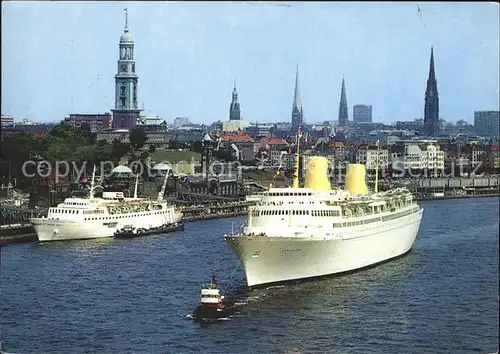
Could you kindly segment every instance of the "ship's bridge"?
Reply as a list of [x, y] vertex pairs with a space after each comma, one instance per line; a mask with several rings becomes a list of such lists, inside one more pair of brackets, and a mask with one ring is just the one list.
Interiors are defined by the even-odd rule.
[[62, 207], [65, 206], [76, 206], [81, 207], [88, 206], [89, 204], [89, 199], [73, 198], [66, 198], [63, 203], [57, 205]]
[[342, 190], [317, 190], [306, 188], [272, 188], [267, 191], [252, 195], [247, 197], [246, 200], [251, 202], [255, 202], [259, 205], [265, 205], [282, 201], [288, 204], [313, 204], [317, 202], [326, 202], [341, 201], [346, 199], [349, 197], [349, 193]]

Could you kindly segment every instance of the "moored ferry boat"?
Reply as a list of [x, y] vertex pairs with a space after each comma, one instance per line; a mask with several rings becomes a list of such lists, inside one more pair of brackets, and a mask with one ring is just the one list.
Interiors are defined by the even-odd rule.
[[[399, 188], [383, 192], [369, 192], [365, 182], [365, 165], [353, 164], [348, 166], [345, 190], [331, 188], [327, 174], [328, 162], [325, 157], [309, 157], [304, 188], [299, 188], [297, 167], [294, 171], [294, 182], [292, 188], [271, 188], [266, 192], [248, 197], [254, 204], [249, 210], [248, 218], [239, 232], [223, 236], [243, 264], [247, 282], [249, 287], [328, 275], [355, 270], [376, 264], [404, 254], [410, 250], [417, 236], [422, 218], [423, 210], [413, 199], [411, 192], [405, 188]], [[296, 154], [294, 166], [298, 166], [298, 154]]]
[[47, 217], [35, 218], [30, 219], [40, 241], [49, 241], [77, 239], [86, 239], [108, 237], [112, 237], [116, 231], [127, 225], [137, 228], [152, 228], [161, 226], [165, 224], [173, 224], [181, 221], [182, 215], [176, 208], [163, 201], [163, 195], [165, 190], [167, 175], [157, 200], [136, 197], [138, 180], [136, 180], [134, 198], [125, 198], [122, 192], [103, 192], [102, 198], [93, 198], [94, 184], [94, 178], [92, 178], [89, 198], [66, 198], [64, 202], [59, 204], [55, 207], [49, 208]]

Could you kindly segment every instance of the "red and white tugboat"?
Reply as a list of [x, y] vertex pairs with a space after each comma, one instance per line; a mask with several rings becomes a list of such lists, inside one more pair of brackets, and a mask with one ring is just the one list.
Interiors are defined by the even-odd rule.
[[193, 318], [198, 321], [206, 321], [215, 320], [228, 317], [236, 311], [235, 307], [227, 304], [225, 298], [217, 287], [217, 283], [215, 270], [214, 266], [212, 273], [211, 283], [207, 285], [203, 285], [201, 291], [201, 304], [193, 311]]

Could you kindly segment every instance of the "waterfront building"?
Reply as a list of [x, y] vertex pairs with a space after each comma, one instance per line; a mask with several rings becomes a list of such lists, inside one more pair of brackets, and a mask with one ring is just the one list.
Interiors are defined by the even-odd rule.
[[231, 121], [235, 120], [238, 121], [241, 119], [241, 115], [240, 106], [238, 99], [238, 95], [236, 87], [236, 81], [234, 81], [234, 84], [232, 96], [232, 100], [230, 105], [229, 116], [229, 120]]
[[0, 123], [2, 127], [7, 126], [13, 126], [14, 124], [14, 116], [10, 115], [3, 115], [2, 113]]
[[300, 93], [299, 76], [298, 65], [296, 68], [296, 77], [294, 94], [294, 98], [292, 110], [291, 133], [296, 134], [299, 128], [303, 123], [303, 109], [301, 101]]
[[[146, 130], [146, 135], [147, 137], [146, 146], [153, 145], [157, 148], [169, 148], [171, 142], [175, 140], [176, 142], [190, 144], [201, 139], [201, 134], [194, 134], [174, 132], [168, 132], [164, 129], [158, 128], [157, 130], [155, 125], [155, 129], [150, 130]], [[110, 129], [106, 130], [98, 131], [96, 141], [104, 140], [111, 144], [116, 139], [126, 144], [130, 143], [129, 138], [130, 132], [126, 129]]]
[[177, 129], [185, 125], [189, 125], [189, 119], [184, 117], [176, 117], [174, 120], [174, 129]]
[[134, 43], [133, 38], [128, 28], [128, 15], [125, 10], [125, 25], [124, 32], [120, 39], [119, 48], [118, 71], [115, 77], [115, 107], [113, 110], [112, 128], [117, 129], [130, 129], [135, 126], [140, 115], [141, 111], [138, 106], [137, 96], [138, 76], [136, 73], [136, 69], [134, 55]]
[[475, 167], [479, 165], [479, 167], [488, 167], [488, 148], [484, 146], [480, 146], [475, 144], [472, 146], [471, 157], [471, 166]]
[[161, 116], [156, 115], [152, 112], [143, 108], [141, 112], [140, 113], [137, 124], [139, 124], [143, 125], [147, 130], [147, 126], [157, 126], [161, 125], [167, 127], [167, 124], [165, 119], [160, 117]]
[[488, 156], [488, 166], [492, 167], [497, 170], [500, 169], [500, 146], [496, 145], [492, 145], [489, 147]]
[[222, 122], [222, 131], [225, 132], [232, 132], [242, 130], [244, 130], [250, 126], [252, 124], [248, 121], [242, 120], [228, 120], [230, 121]]
[[20, 124], [16, 124], [9, 126], [2, 126], [1, 133], [1, 137], [2, 141], [6, 137], [13, 134], [22, 133], [30, 133], [36, 136], [42, 136], [46, 135], [55, 127], [56, 123], [48, 123], [26, 124], [22, 123]]
[[434, 61], [433, 48], [431, 48], [431, 52], [429, 72], [427, 83], [425, 96], [424, 119], [424, 129], [426, 136], [433, 137], [437, 137], [439, 134], [439, 101], [435, 71]]
[[98, 113], [99, 114], [70, 114], [69, 117], [65, 117], [64, 121], [72, 123], [76, 128], [80, 128], [84, 122], [85, 123], [89, 124], [92, 132], [96, 132], [101, 130], [110, 128], [111, 120], [112, 118], [111, 113], [107, 112], [102, 114]]
[[[366, 145], [358, 148], [356, 155], [356, 163], [365, 165], [367, 170], [374, 170], [378, 168], [381, 169], [386, 169], [389, 165], [389, 150], [386, 148], [378, 148], [374, 145]], [[377, 162], [377, 153], [379, 157]]]
[[444, 167], [445, 154], [436, 140], [425, 140], [419, 141], [413, 140], [415, 141], [408, 141], [404, 142], [404, 148], [398, 152], [392, 152], [391, 156], [392, 166], [393, 170], [407, 170], [411, 169], [418, 170], [443, 170], [445, 166]]
[[346, 94], [345, 83], [344, 77], [342, 80], [341, 94], [339, 106], [338, 123], [339, 127], [345, 127], [347, 126], [349, 121], [348, 116], [348, 110]]
[[500, 130], [500, 111], [474, 111], [474, 130], [477, 135], [484, 136], [498, 137], [500, 134], [499, 128]]
[[358, 104], [353, 106], [353, 121], [356, 123], [371, 123], [372, 121], [372, 107], [373, 106], [369, 105]]
[[396, 121], [393, 125], [396, 129], [401, 130], [412, 130], [418, 132], [423, 132], [424, 130], [424, 121], [422, 118], [418, 118], [411, 121]]
[[245, 131], [247, 134], [253, 137], [260, 137], [270, 133], [271, 128], [272, 130], [273, 125], [269, 124], [260, 124], [256, 123], [255, 125], [252, 125], [246, 128]]

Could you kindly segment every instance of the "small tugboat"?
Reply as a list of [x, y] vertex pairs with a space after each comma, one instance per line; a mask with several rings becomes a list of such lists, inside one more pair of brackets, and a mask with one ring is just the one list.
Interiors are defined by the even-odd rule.
[[208, 285], [203, 285], [201, 291], [201, 305], [197, 306], [193, 313], [194, 320], [199, 321], [211, 321], [228, 317], [237, 311], [236, 306], [227, 304], [225, 298], [217, 287], [216, 275], [214, 266], [212, 273], [211, 283]]
[[118, 238], [131, 238], [136, 237], [139, 230], [131, 225], [125, 225], [123, 228], [116, 231], [115, 230], [114, 236]]

